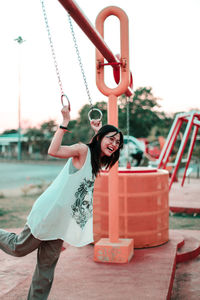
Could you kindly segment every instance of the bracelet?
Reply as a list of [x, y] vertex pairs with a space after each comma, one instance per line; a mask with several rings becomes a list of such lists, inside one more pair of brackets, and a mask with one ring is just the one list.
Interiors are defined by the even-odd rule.
[[68, 132], [72, 132], [68, 130], [67, 127], [60, 125], [59, 128], [64, 130]]

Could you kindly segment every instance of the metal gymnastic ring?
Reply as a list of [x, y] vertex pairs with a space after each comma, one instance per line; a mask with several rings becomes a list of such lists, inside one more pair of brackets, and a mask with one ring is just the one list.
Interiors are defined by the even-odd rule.
[[100, 115], [100, 118], [96, 120], [101, 121], [103, 116], [103, 115], [101, 110], [97, 108], [91, 108], [89, 112], [88, 113], [88, 118], [91, 123], [92, 118], [91, 120], [90, 114], [93, 112], [91, 111], [98, 111]]
[[70, 102], [67, 96], [68, 95], [62, 94], [61, 97], [61, 101], [63, 108], [65, 106], [64, 101], [63, 97], [64, 99], [65, 97], [68, 103], [68, 108], [70, 112], [71, 107], [70, 106]]

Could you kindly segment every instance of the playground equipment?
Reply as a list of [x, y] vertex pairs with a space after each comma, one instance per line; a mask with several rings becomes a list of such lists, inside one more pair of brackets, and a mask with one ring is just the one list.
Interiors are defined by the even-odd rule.
[[[133, 240], [137, 232], [131, 229], [131, 237], [124, 236], [119, 238], [119, 227], [121, 227], [121, 223], [119, 223], [119, 218], [121, 207], [119, 207], [119, 198], [122, 192], [120, 188], [124, 189], [122, 198], [127, 207], [125, 211], [129, 214], [128, 210], [131, 206], [129, 201], [132, 201], [132, 196], [126, 186], [132, 186], [132, 191], [138, 187], [138, 197], [133, 202], [132, 208], [137, 207], [142, 195], [143, 209], [145, 213], [142, 218], [136, 220], [145, 223], [156, 233], [150, 242], [140, 231], [138, 235], [142, 245], [146, 246], [162, 244], [168, 240], [168, 224], [166, 220], [164, 227], [160, 223], [162, 217], [157, 210], [156, 205], [163, 205], [167, 221], [168, 200], [168, 191], [166, 190], [166, 194], [162, 197], [156, 189], [160, 189], [163, 184], [166, 188], [166, 183], [168, 179], [168, 175], [166, 171], [162, 171], [142, 169], [137, 173], [131, 170], [136, 181], [133, 186], [131, 173], [125, 172], [124, 181], [124, 186], [119, 179], [118, 165], [116, 164], [106, 176], [107, 181], [102, 184], [107, 186], [108, 214], [109, 214], [108, 223], [109, 238], [101, 233], [102, 239], [95, 244], [94, 256], [94, 260], [100, 262], [123, 263], [129, 261], [133, 254]], [[100, 12], [96, 20], [96, 28], [94, 28], [75, 2], [71, 0], [59, 0], [59, 1], [96, 47], [96, 84], [101, 93], [108, 96], [108, 123], [118, 127], [118, 116], [117, 97], [124, 93], [129, 98], [132, 94], [132, 79], [129, 67], [129, 50], [128, 27], [128, 18], [124, 11], [117, 7], [112, 6], [104, 9]], [[120, 20], [120, 32], [121, 50], [120, 56], [115, 56], [104, 42], [104, 21], [109, 15], [114, 15]], [[113, 68], [115, 81], [118, 85], [114, 88], [109, 88], [104, 81], [104, 69], [109, 63]], [[102, 192], [98, 190], [98, 186], [101, 188], [100, 180], [105, 176], [103, 175], [96, 179], [94, 198], [94, 219], [97, 217], [101, 221], [101, 211], [98, 212], [99, 207], [95, 203], [97, 194]], [[144, 187], [142, 183], [147, 176], [151, 180], [147, 183], [148, 189], [143, 193]], [[151, 214], [149, 211], [149, 206], [154, 197], [154, 201], [152, 212], [153, 216], [151, 220], [147, 218]], [[164, 228], [165, 234], [160, 238], [157, 236], [163, 235], [155, 229], [159, 227]], [[94, 221], [94, 237], [98, 226], [103, 229], [101, 224]], [[127, 218], [128, 226], [134, 227], [135, 223], [129, 222]], [[148, 197], [154, 187], [152, 199]], [[156, 178], [156, 185], [152, 185], [152, 181]], [[145, 194], [149, 199], [145, 200]], [[142, 242], [142, 236], [144, 236], [144, 241]], [[104, 63], [105, 58], [108, 63]], [[128, 201], [124, 201], [125, 197]]]
[[[156, 246], [163, 244], [168, 241], [169, 237], [168, 231], [169, 227], [168, 183], [168, 172], [164, 170], [158, 170], [155, 168], [147, 168], [138, 167], [130, 169], [120, 168], [118, 174], [119, 180], [114, 192], [119, 192], [119, 234], [120, 238], [134, 238], [134, 248], [140, 248]], [[95, 183], [94, 194], [94, 230], [94, 239], [96, 240], [108, 236], [108, 220], [109, 216], [108, 211], [108, 173], [104, 171]]]
[[[161, 152], [159, 159], [157, 163], [159, 169], [166, 169], [167, 166], [171, 166], [174, 168], [172, 174], [169, 186], [170, 190], [175, 179], [182, 157], [192, 129], [193, 127], [193, 131], [188, 151], [187, 161], [185, 167], [184, 175], [183, 176], [181, 184], [183, 187], [188, 168], [192, 155], [193, 150], [197, 136], [198, 130], [200, 126], [200, 111], [192, 111], [190, 112], [177, 114], [175, 119], [173, 123], [164, 146]], [[176, 141], [181, 129], [184, 123], [186, 123], [185, 131], [184, 132], [179, 149], [176, 155], [175, 161], [171, 163], [169, 160]]]
[[[118, 116], [117, 97], [126, 92], [126, 91], [129, 86], [130, 82], [129, 59], [128, 21], [127, 15], [119, 7], [107, 7], [98, 14], [96, 21], [96, 28], [103, 38], [104, 36], [104, 23], [107, 17], [114, 14], [120, 21], [120, 31], [121, 51], [120, 56], [122, 57], [120, 67], [121, 71], [120, 76], [121, 80], [116, 88], [109, 88], [104, 81], [104, 58], [97, 48], [96, 53], [96, 59], [97, 63], [96, 74], [96, 80], [97, 86], [102, 93], [108, 97], [108, 123], [112, 124], [118, 127]], [[127, 262], [132, 258], [133, 252], [133, 239], [119, 239], [119, 198], [118, 191], [116, 191], [116, 187], [118, 187], [118, 163], [111, 170], [108, 177], [109, 195], [109, 238], [103, 238], [95, 244], [94, 260], [98, 261], [121, 262]]]

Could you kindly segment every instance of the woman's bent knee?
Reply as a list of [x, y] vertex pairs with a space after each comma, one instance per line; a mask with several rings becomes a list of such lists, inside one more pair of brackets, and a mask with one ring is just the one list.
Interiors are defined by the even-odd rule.
[[17, 234], [8, 232], [9, 231], [0, 230], [0, 249], [13, 256], [20, 257], [24, 256], [30, 253], [40, 246], [38, 245], [42, 242], [33, 237], [29, 229], [25, 228], [18, 236]]

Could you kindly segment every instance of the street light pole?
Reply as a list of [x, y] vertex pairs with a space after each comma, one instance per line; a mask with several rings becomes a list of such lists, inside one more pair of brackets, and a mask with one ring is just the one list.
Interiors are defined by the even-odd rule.
[[[21, 61], [20, 48], [19, 50], [19, 54], [18, 71], [18, 80], [19, 84], [18, 101], [18, 147], [17, 156], [18, 160], [21, 160], [21, 71], [20, 69], [21, 65]], [[20, 45], [24, 42], [26, 41], [20, 36], [17, 38], [13, 40], [15, 41]]]

